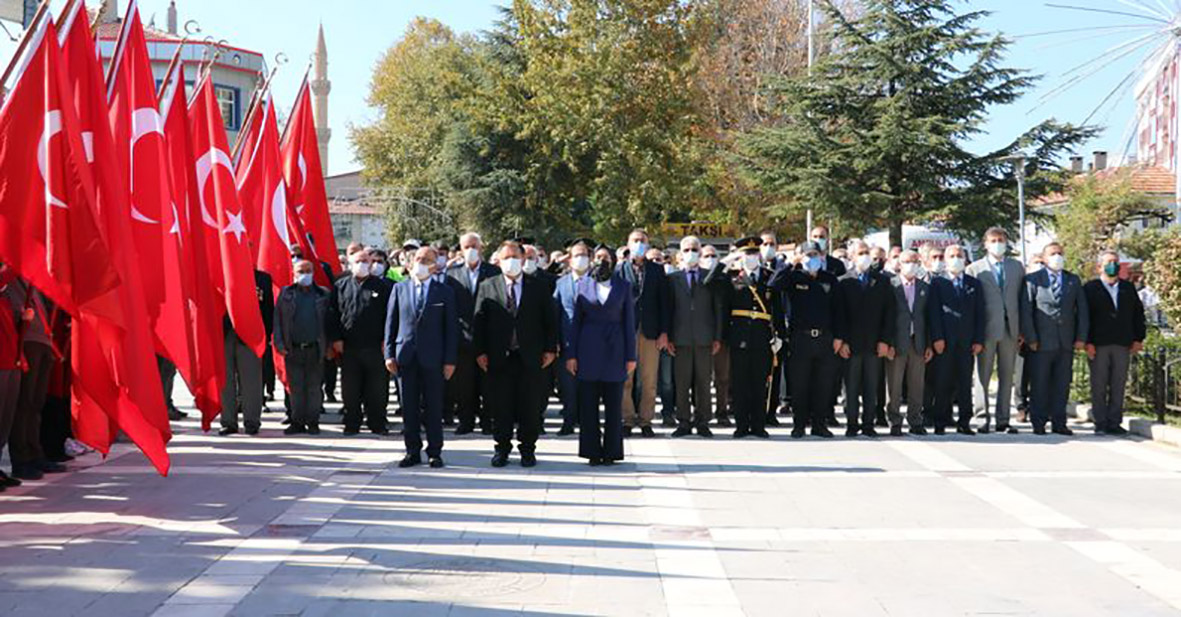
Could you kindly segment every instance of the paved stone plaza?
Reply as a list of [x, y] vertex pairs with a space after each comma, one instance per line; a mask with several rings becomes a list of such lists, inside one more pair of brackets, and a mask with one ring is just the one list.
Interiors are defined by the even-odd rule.
[[505, 615], [912, 616], [978, 615], [1157, 616], [1181, 614], [1181, 452], [1149, 442], [1093, 436], [1081, 425], [1074, 440], [1034, 435], [794, 441], [780, 428], [770, 441], [694, 438], [629, 440], [624, 465], [591, 469], [575, 457], [577, 438], [543, 437], [538, 468], [489, 468], [490, 437], [472, 436], [447, 441], [444, 470], [399, 470], [400, 438], [342, 438], [335, 423], [319, 437], [283, 437], [278, 413], [270, 413], [260, 438], [203, 436], [193, 421], [181, 423], [172, 445], [174, 474], [162, 479], [125, 443], [102, 465], [93, 454], [74, 464], [88, 467], [0, 494], [0, 616], [416, 615]]

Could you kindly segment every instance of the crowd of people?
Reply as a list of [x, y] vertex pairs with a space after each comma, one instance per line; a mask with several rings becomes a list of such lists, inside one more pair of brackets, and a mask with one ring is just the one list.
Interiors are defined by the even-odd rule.
[[[1141, 349], [1146, 333], [1145, 310], [1135, 286], [1122, 278], [1118, 253], [1104, 250], [1095, 260], [1096, 276], [1087, 281], [1066, 269], [1062, 244], [1050, 243], [1026, 265], [1013, 257], [1006, 230], [992, 228], [983, 236], [984, 257], [971, 261], [966, 246], [925, 244], [916, 251], [872, 246], [858, 238], [834, 248], [826, 227], [818, 226], [799, 244], [780, 244], [773, 232], [744, 238], [723, 249], [690, 236], [662, 251], [638, 228], [617, 248], [583, 238], [549, 254], [529, 238], [507, 240], [489, 250], [477, 233], [463, 234], [456, 245], [411, 241], [391, 253], [353, 243], [345, 252], [345, 272], [327, 289], [314, 284], [315, 268], [332, 271], [293, 252], [294, 281], [282, 287], [257, 272], [259, 303], [273, 351], [259, 359], [225, 323], [227, 375], [219, 435], [258, 434], [265, 400], [274, 396], [275, 373], [282, 377], [288, 435], [318, 434], [325, 401], [334, 401], [339, 372], [344, 435], [389, 434], [390, 380], [397, 394], [406, 454], [399, 465], [442, 467], [445, 426], [459, 436], [477, 431], [494, 438], [492, 466], [506, 466], [515, 447], [522, 467], [533, 467], [550, 395], [560, 399], [561, 437], [578, 433], [579, 455], [598, 467], [622, 461], [626, 437], [656, 438], [658, 397], [661, 425], [674, 437], [713, 437], [715, 427], [733, 428], [733, 438], [767, 438], [782, 416], [791, 415], [791, 437], [831, 438], [842, 393], [846, 437], [892, 435], [1018, 433], [1017, 421], [1030, 421], [1034, 433], [1070, 435], [1066, 412], [1076, 350], [1089, 358], [1094, 432], [1120, 435], [1129, 359]], [[0, 474], [0, 487], [61, 470], [78, 446], [69, 445], [68, 369], [55, 344], [57, 313], [23, 282], [0, 270], [7, 310], [0, 313], [0, 443], [8, 443], [13, 475]], [[170, 403], [174, 370], [161, 360], [161, 375], [172, 419], [185, 416]]]

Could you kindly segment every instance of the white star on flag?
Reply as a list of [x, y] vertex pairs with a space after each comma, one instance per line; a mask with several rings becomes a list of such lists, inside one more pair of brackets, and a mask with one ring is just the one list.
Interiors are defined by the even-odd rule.
[[241, 235], [247, 232], [242, 221], [242, 212], [232, 213], [227, 211], [226, 215], [229, 221], [225, 229], [222, 230], [223, 234], [233, 233], [240, 244], [241, 242]]

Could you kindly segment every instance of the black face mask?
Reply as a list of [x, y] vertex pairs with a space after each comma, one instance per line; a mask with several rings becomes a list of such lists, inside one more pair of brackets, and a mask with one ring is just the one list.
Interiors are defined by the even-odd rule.
[[594, 263], [592, 267], [591, 274], [595, 281], [600, 282], [605, 282], [610, 279], [613, 273], [612, 265], [609, 261], [601, 260]]

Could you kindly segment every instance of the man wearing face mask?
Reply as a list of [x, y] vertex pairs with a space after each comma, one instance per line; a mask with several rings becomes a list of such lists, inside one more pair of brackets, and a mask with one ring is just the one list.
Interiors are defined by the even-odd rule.
[[1032, 421], [1034, 434], [1046, 435], [1045, 424], [1050, 421], [1052, 433], [1069, 436], [1073, 433], [1066, 425], [1066, 405], [1068, 401], [1074, 350], [1083, 350], [1090, 331], [1090, 313], [1079, 277], [1065, 269], [1065, 259], [1062, 245], [1054, 241], [1043, 249], [1046, 267], [1043, 271], [1026, 275], [1020, 300], [1021, 332], [1032, 353], [1033, 371], [1033, 388]]
[[1090, 314], [1086, 351], [1090, 364], [1092, 414], [1094, 418], [1094, 430], [1096, 434], [1124, 435], [1127, 431], [1122, 426], [1124, 396], [1130, 357], [1141, 352], [1146, 332], [1146, 320], [1144, 307], [1133, 284], [1120, 278], [1119, 256], [1114, 250], [1104, 250], [1098, 257], [1099, 278], [1087, 282], [1083, 287]]
[[847, 421], [846, 437], [860, 436], [875, 437], [875, 410], [878, 404], [879, 386], [882, 380], [882, 362], [889, 356], [893, 343], [892, 325], [895, 318], [889, 278], [872, 268], [875, 264], [869, 245], [860, 239], [849, 242], [850, 255], [855, 269], [841, 279], [839, 285], [838, 302], [843, 304], [842, 312], [847, 320], [843, 330], [847, 333], [838, 355], [845, 360], [845, 382], [846, 388], [845, 409]]
[[[676, 413], [673, 359], [666, 348], [659, 352], [658, 384], [657, 389], [661, 403], [662, 426], [671, 427], [676, 427]], [[657, 248], [649, 248], [647, 260], [663, 268], [666, 276], [671, 272], [675, 272], [675, 268], [671, 263], [672, 257], [667, 256], [664, 251]], [[643, 437], [655, 436], [653, 432], [644, 432]]]
[[[591, 240], [583, 238], [574, 241], [569, 247], [568, 272], [557, 280], [553, 294], [553, 298], [559, 309], [560, 341], [562, 345], [561, 354], [563, 358], [569, 358], [568, 350], [573, 332], [572, 327], [578, 298], [592, 282], [589, 273], [591, 265], [590, 254]], [[559, 397], [562, 403], [562, 414], [563, 424], [557, 435], [562, 436], [573, 434], [578, 421], [578, 403], [577, 382], [573, 374], [566, 370], [558, 369]]]
[[822, 269], [832, 274], [838, 278], [846, 274], [846, 266], [838, 259], [828, 254], [831, 249], [830, 244], [829, 229], [823, 225], [818, 225], [811, 230], [810, 237], [811, 242], [817, 247], [824, 263]]
[[643, 229], [635, 229], [628, 236], [629, 259], [621, 260], [617, 268], [618, 273], [628, 283], [633, 296], [636, 328], [637, 369], [628, 375], [624, 385], [623, 414], [625, 436], [638, 427], [645, 437], [655, 437], [651, 424], [655, 414], [655, 401], [661, 350], [668, 348], [670, 325], [671, 301], [667, 277], [661, 266], [647, 260], [649, 236]]
[[[936, 385], [934, 417], [935, 433], [941, 436], [954, 421], [957, 434], [975, 435], [970, 425], [972, 416], [971, 398], [973, 359], [983, 349], [984, 327], [984, 310], [983, 295], [979, 281], [965, 272], [965, 250], [956, 244], [945, 249], [947, 275], [933, 279], [931, 286], [931, 300], [928, 308], [935, 367], [934, 381]], [[959, 407], [959, 418], [953, 421], [953, 403]]]
[[[774, 272], [763, 264], [759, 237], [747, 237], [734, 244], [738, 257], [738, 269], [727, 272], [717, 271], [712, 275], [719, 280], [725, 315], [725, 338], [733, 384], [733, 410], [737, 428], [732, 437], [741, 438], [751, 435], [762, 438], [769, 438], [765, 426], [769, 396], [768, 388], [775, 365], [775, 346], [782, 337], [780, 299], [768, 286]], [[718, 388], [719, 406], [722, 398]]]
[[482, 282], [477, 295], [473, 326], [473, 341], [479, 366], [489, 380], [496, 450], [491, 462], [493, 467], [504, 467], [513, 448], [512, 439], [515, 427], [522, 467], [536, 466], [535, 450], [540, 418], [534, 405], [544, 372], [557, 357], [559, 330], [551, 295], [539, 281], [523, 276], [521, 247], [512, 241], [503, 243], [498, 251], [503, 274]]
[[426, 454], [431, 468], [442, 468], [444, 383], [454, 374], [459, 340], [459, 325], [453, 288], [437, 282], [433, 276], [438, 256], [434, 248], [427, 246], [416, 251], [412, 259], [409, 278], [398, 284], [391, 295], [386, 314], [383, 350], [386, 369], [399, 380], [404, 424], [405, 455], [398, 466], [404, 469], [422, 464], [422, 430], [427, 434]]
[[834, 375], [837, 370], [838, 354], [844, 344], [844, 327], [847, 322], [844, 313], [844, 304], [837, 299], [838, 278], [824, 269], [825, 259], [817, 243], [805, 242], [798, 247], [802, 258], [799, 268], [784, 268], [775, 273], [770, 283], [773, 290], [786, 294], [791, 308], [789, 319], [789, 381], [792, 392], [793, 425], [792, 438], [803, 438], [807, 425], [812, 424], [812, 435], [826, 438], [833, 437], [826, 420], [832, 415]]
[[482, 434], [492, 435], [492, 414], [482, 406], [482, 401], [486, 402], [485, 396], [484, 375], [477, 367], [475, 349], [473, 345], [473, 321], [479, 287], [483, 282], [499, 275], [501, 269], [483, 261], [482, 256], [483, 245], [481, 237], [476, 232], [468, 232], [460, 237], [460, 263], [449, 267], [446, 274], [458, 283], [456, 298], [461, 334], [455, 374], [447, 386], [447, 414], [459, 417], [455, 435], [473, 433], [478, 418]]
[[[920, 248], [920, 255], [923, 269], [919, 278], [929, 285], [933, 284], [934, 280], [941, 277], [945, 274], [944, 249], [930, 242], [926, 242]], [[935, 372], [936, 363], [928, 360], [925, 370], [925, 386], [923, 394], [922, 419], [924, 428], [932, 428], [934, 424]]]
[[274, 351], [284, 358], [287, 375], [291, 422], [284, 432], [288, 435], [304, 433], [315, 435], [320, 433], [319, 420], [323, 403], [323, 361], [329, 349], [325, 328], [330, 294], [328, 290], [314, 284], [314, 264], [300, 258], [294, 265], [294, 284], [282, 288], [275, 305], [274, 316]]
[[[722, 427], [734, 426], [730, 418], [731, 380], [730, 354], [724, 339], [713, 359], [713, 379], [715, 395], [715, 414], [717, 426]], [[729, 313], [724, 304], [727, 298], [729, 282], [726, 273], [726, 264], [719, 261], [716, 247], [707, 244], [702, 246], [700, 266], [706, 277], [707, 282], [717, 286], [723, 305], [722, 311], [723, 317]]]
[[670, 321], [672, 334], [669, 338], [669, 349], [673, 356], [677, 404], [678, 426], [671, 437], [684, 437], [695, 430], [702, 437], [713, 437], [708, 425], [712, 418], [711, 383], [713, 368], [713, 357], [720, 349], [724, 326], [724, 319], [721, 295], [706, 280], [707, 272], [700, 267], [701, 243], [696, 236], [687, 236], [680, 241], [683, 270], [669, 277], [669, 284], [672, 312]]
[[[787, 345], [782, 344], [776, 354], [775, 368], [773, 369], [765, 423], [771, 426], [779, 426], [778, 414], [787, 414], [790, 409], [790, 392], [786, 381], [787, 373]], [[773, 272], [788, 266], [787, 258], [778, 252], [779, 245], [775, 234], [768, 229], [760, 233], [760, 256], [763, 262], [763, 266]], [[779, 306], [780, 323], [776, 324], [777, 331], [786, 332], [787, 327], [786, 318], [787, 312], [786, 299], [780, 294], [775, 294], [776, 302]]]
[[362, 405], [367, 428], [375, 434], [388, 435], [386, 411], [388, 405], [390, 380], [382, 355], [382, 342], [384, 334], [386, 311], [391, 288], [387, 283], [370, 274], [371, 256], [367, 250], [361, 250], [349, 255], [350, 275], [337, 280], [331, 292], [327, 322], [327, 334], [336, 354], [341, 357], [341, 381], [345, 436], [359, 433], [362, 420]]
[[[1019, 358], [1017, 364], [1017, 371], [1021, 376], [1020, 383], [1018, 387], [1018, 400], [1017, 411], [1018, 421], [1023, 422], [1027, 421], [1031, 397], [1030, 393], [1033, 379], [1032, 353], [1027, 342], [1022, 338], [1019, 348]], [[1044, 267], [1044, 256], [1040, 253], [1035, 253], [1030, 258], [1026, 271], [1026, 275], [1042, 271]]]
[[[541, 283], [549, 296], [553, 296], [556, 283], [558, 277], [545, 270], [543, 264], [544, 253], [538, 249], [532, 238], [523, 237], [513, 240], [522, 246], [523, 256], [522, 272], [524, 276], [529, 277]], [[537, 390], [538, 400], [534, 403], [540, 419], [539, 434], [546, 434], [545, 423], [545, 415], [548, 405], [549, 397], [554, 391], [558, 376], [559, 363], [555, 362], [548, 367], [545, 371], [542, 384]]]
[[910, 435], [926, 435], [926, 430], [923, 425], [922, 412], [926, 381], [926, 366], [934, 354], [929, 345], [928, 326], [928, 304], [930, 293], [930, 285], [919, 277], [920, 270], [919, 255], [911, 250], [906, 250], [899, 255], [899, 274], [891, 280], [895, 319], [890, 327], [893, 333], [894, 345], [890, 350], [886, 364], [889, 400], [888, 415], [891, 436], [903, 436], [901, 408], [905, 383], [907, 410], [906, 418]]
[[[984, 245], [987, 255], [971, 264], [966, 272], [980, 281], [984, 296], [985, 324], [984, 349], [977, 359], [977, 378], [974, 383], [973, 401], [976, 413], [984, 415], [984, 424], [980, 429], [981, 434], [989, 432], [994, 408], [997, 432], [1017, 433], [1018, 429], [1010, 423], [1010, 412], [1016, 361], [1020, 339], [1019, 296], [1025, 269], [1018, 260], [1008, 257], [1008, 236], [1004, 229], [993, 227], [984, 233]], [[990, 407], [989, 392], [994, 366], [998, 377], [997, 397]]]

